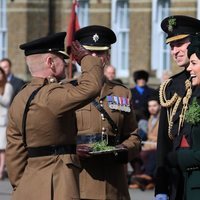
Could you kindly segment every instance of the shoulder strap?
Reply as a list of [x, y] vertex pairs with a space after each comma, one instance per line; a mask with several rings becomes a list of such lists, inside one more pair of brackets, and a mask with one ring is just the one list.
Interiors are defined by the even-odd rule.
[[31, 102], [39, 91], [45, 84], [44, 82], [44, 84], [35, 90], [33, 91], [28, 100], [26, 104], [25, 109], [23, 114], [22, 125], [22, 139], [25, 147], [27, 147], [26, 138], [26, 124], [27, 114], [29, 110], [29, 107]]
[[112, 127], [113, 132], [117, 135], [118, 133], [118, 128], [114, 121], [112, 119], [103, 107], [95, 100], [93, 100], [92, 103], [97, 109], [99, 112], [103, 114], [106, 119], [107, 119], [109, 123]]

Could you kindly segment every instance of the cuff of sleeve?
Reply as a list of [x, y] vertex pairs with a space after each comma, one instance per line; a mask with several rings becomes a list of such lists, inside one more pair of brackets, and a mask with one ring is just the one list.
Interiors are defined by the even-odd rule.
[[155, 200], [168, 200], [168, 196], [165, 194], [157, 194], [155, 198]]

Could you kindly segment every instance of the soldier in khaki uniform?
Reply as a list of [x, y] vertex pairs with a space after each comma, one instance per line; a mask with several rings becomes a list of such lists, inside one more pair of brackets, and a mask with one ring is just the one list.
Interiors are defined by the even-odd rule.
[[[80, 109], [76, 112], [78, 132], [77, 143], [78, 143], [77, 150], [77, 154], [79, 155], [81, 163], [83, 169], [80, 175], [80, 191], [81, 199], [104, 200], [108, 199], [111, 200], [126, 200], [130, 199], [125, 167], [128, 160], [128, 154], [130, 159], [133, 159], [134, 154], [138, 152], [140, 148], [140, 139], [137, 133], [137, 125], [134, 113], [130, 108], [131, 108], [130, 104], [131, 94], [130, 90], [118, 83], [105, 79], [104, 84], [98, 97], [91, 103]], [[88, 26], [77, 31], [75, 37], [86, 49], [90, 50], [92, 54], [97, 55], [103, 60], [105, 61], [109, 59], [109, 51], [110, 45], [116, 41], [116, 37], [113, 31], [106, 27], [102, 26]], [[95, 155], [91, 155], [91, 146], [93, 143], [101, 141], [103, 139], [108, 140], [108, 145], [115, 146], [118, 148], [123, 147], [124, 151], [117, 153], [119, 154], [110, 153]], [[106, 115], [98, 110], [97, 107], [103, 108], [110, 117], [113, 123], [108, 119]]]
[[97, 57], [91, 56], [89, 51], [82, 47], [78, 41], [74, 42], [72, 46], [72, 52], [77, 62], [81, 64], [82, 68], [82, 73], [80, 85], [74, 86], [70, 83], [62, 84], [58, 82], [65, 77], [65, 69], [66, 65], [65, 61], [66, 55], [64, 51], [64, 40], [67, 33], [61, 32], [22, 45], [19, 47], [25, 51], [26, 61], [32, 76], [31, 82], [16, 96], [10, 108], [9, 115], [9, 121], [7, 131], [7, 137], [8, 143], [6, 151], [6, 159], [9, 178], [14, 190], [12, 196], [12, 200], [66, 200], [79, 199], [79, 184], [78, 177], [80, 170], [80, 165], [78, 157], [76, 155], [76, 141], [75, 110], [87, 104], [91, 100], [96, 97], [99, 92], [102, 85], [103, 73], [102, 61]]

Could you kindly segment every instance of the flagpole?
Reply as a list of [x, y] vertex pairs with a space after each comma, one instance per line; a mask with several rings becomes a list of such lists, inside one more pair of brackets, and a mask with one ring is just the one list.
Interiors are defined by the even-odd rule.
[[68, 73], [68, 77], [71, 78], [72, 78], [72, 67], [73, 57], [71, 53], [71, 46], [74, 39], [74, 35], [76, 31], [80, 28], [78, 21], [78, 18], [76, 12], [77, 1], [75, 0], [73, 0], [72, 3], [72, 8], [70, 17], [69, 24], [67, 28], [67, 41], [66, 39], [67, 45], [66, 44], [67, 50], [67, 52], [69, 56], [69, 60]]
[[72, 75], [72, 65], [73, 57], [71, 53], [70, 56], [70, 57], [68, 69], [68, 75], [70, 79], [73, 78]]

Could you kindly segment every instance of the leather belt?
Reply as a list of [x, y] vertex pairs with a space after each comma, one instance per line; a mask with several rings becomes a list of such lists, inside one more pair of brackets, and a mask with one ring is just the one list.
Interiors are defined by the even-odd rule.
[[77, 144], [90, 144], [104, 140], [108, 142], [108, 145], [114, 146], [118, 144], [119, 144], [119, 140], [117, 136], [112, 136], [107, 134], [97, 133], [95, 134], [79, 135], [77, 137]]
[[28, 156], [31, 157], [49, 156], [54, 155], [72, 154], [76, 154], [76, 145], [74, 144], [72, 145], [65, 145], [53, 146], [55, 145], [49, 146], [33, 147], [29, 147], [27, 148], [28, 152]]

